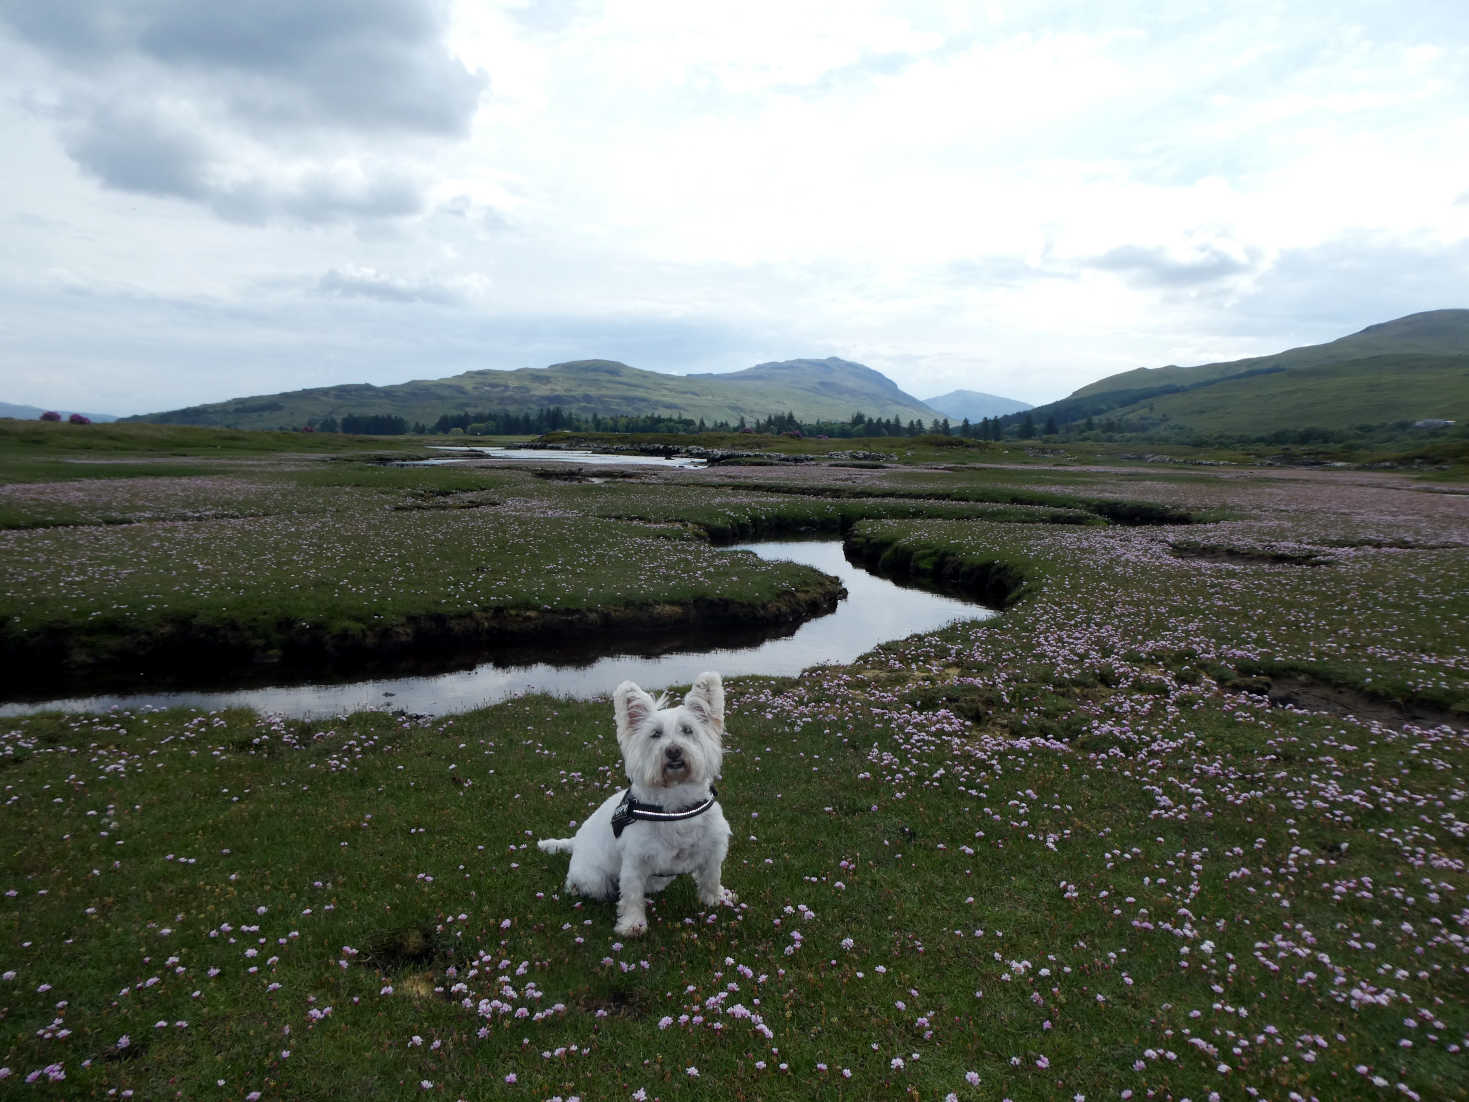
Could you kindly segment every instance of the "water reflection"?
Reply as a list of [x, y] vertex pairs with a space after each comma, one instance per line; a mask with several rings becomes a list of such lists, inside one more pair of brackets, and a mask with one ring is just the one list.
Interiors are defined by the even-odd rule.
[[849, 662], [882, 642], [932, 630], [958, 619], [987, 618], [993, 610], [948, 596], [896, 585], [846, 562], [839, 541], [763, 541], [732, 546], [764, 557], [805, 563], [841, 579], [849, 594], [833, 613], [808, 621], [790, 635], [749, 646], [715, 647], [687, 652], [652, 655], [625, 654], [598, 658], [574, 667], [543, 662], [520, 665], [485, 663], [468, 670], [425, 676], [377, 678], [342, 684], [274, 686], [225, 691], [186, 691], [100, 696], [0, 706], [0, 716], [47, 710], [98, 712], [118, 708], [191, 706], [206, 709], [240, 706], [302, 718], [322, 717], [370, 709], [386, 709], [428, 714], [453, 714], [533, 691], [584, 699], [609, 693], [620, 681], [630, 678], [649, 690], [691, 682], [702, 670], [713, 669], [728, 677], [744, 674], [793, 675], [812, 665]]
[[541, 449], [480, 446], [429, 446], [432, 450], [455, 453], [446, 457], [423, 460], [403, 461], [393, 464], [397, 466], [425, 466], [452, 465], [480, 459], [525, 460], [618, 466], [651, 466], [687, 469], [707, 466], [705, 459], [671, 455], [657, 456], [628, 453], [605, 453], [574, 449]]

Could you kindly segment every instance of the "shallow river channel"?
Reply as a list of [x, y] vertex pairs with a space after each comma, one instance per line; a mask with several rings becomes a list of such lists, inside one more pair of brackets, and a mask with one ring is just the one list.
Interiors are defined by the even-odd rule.
[[269, 686], [227, 691], [178, 691], [95, 696], [0, 705], [0, 717], [49, 710], [100, 712], [116, 708], [132, 710], [186, 706], [209, 710], [239, 706], [300, 718], [319, 718], [369, 709], [451, 715], [527, 693], [542, 692], [585, 699], [609, 693], [625, 678], [651, 690], [691, 682], [701, 671], [713, 669], [727, 677], [744, 674], [793, 675], [814, 664], [847, 663], [881, 643], [932, 630], [958, 619], [981, 619], [995, 615], [995, 611], [967, 601], [893, 583], [846, 562], [839, 541], [765, 541], [730, 546], [729, 550], [748, 550], [768, 559], [797, 560], [841, 579], [848, 592], [835, 611], [802, 624], [791, 634], [749, 646], [668, 653], [654, 656], [612, 655], [574, 666], [541, 661], [524, 665], [485, 663], [471, 669], [426, 676], [394, 677], [343, 683]]

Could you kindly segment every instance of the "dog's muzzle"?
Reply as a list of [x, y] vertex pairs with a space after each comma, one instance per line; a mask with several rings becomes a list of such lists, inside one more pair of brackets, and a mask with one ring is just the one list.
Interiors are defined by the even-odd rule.
[[665, 775], [676, 774], [682, 776], [689, 772], [689, 764], [681, 747], [677, 745], [669, 745], [664, 752], [663, 771]]

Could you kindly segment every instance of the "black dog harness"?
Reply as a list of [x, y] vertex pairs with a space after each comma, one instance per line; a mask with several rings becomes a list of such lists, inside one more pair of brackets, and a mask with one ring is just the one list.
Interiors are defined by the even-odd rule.
[[714, 806], [717, 799], [717, 791], [711, 785], [709, 797], [704, 801], [689, 808], [672, 811], [666, 810], [659, 805], [641, 802], [633, 798], [631, 786], [624, 794], [610, 819], [614, 837], [618, 837], [630, 823], [640, 820], [660, 822], [670, 822], [690, 819], [699, 816]]

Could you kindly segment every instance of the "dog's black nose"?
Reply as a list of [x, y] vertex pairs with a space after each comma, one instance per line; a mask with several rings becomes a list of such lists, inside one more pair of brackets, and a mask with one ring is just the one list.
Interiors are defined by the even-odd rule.
[[671, 745], [665, 749], [665, 756], [669, 762], [676, 762], [681, 760], [683, 756], [682, 748], [676, 745]]

